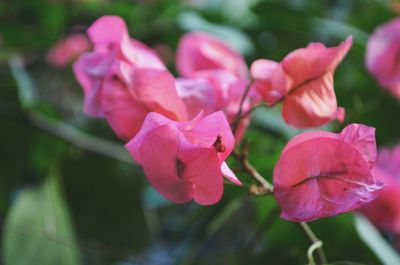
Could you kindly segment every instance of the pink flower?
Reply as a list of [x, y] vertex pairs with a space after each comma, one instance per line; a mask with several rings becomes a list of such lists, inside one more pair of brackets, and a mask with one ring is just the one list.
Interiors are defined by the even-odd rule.
[[381, 149], [378, 153], [378, 159], [372, 171], [374, 175], [380, 180], [385, 183], [385, 187], [379, 191], [378, 196], [376, 200], [360, 209], [360, 211], [364, 214], [380, 229], [384, 231], [393, 233], [400, 236], [400, 208], [399, 204], [400, 200], [400, 145], [398, 145], [392, 149]]
[[111, 71], [112, 75], [104, 81], [101, 97], [101, 107], [108, 122], [115, 133], [123, 140], [130, 140], [140, 129], [147, 113], [154, 111], [174, 120], [187, 120], [187, 113], [186, 108], [183, 102], [179, 97], [175, 85], [175, 79], [168, 71], [151, 68], [135, 68], [124, 62], [116, 63]]
[[203, 118], [199, 116], [189, 122], [176, 122], [169, 119], [160, 114], [152, 112], [148, 114], [139, 133], [125, 146], [136, 162], [142, 165], [145, 174], [149, 181], [155, 189], [168, 199], [176, 203], [184, 203], [192, 200], [202, 205], [209, 205], [217, 203], [221, 198], [223, 191], [223, 174], [235, 184], [241, 184], [224, 161], [231, 152], [234, 146], [234, 139], [227, 120], [222, 112], [216, 112]]
[[244, 59], [235, 51], [223, 42], [212, 36], [205, 33], [197, 32], [188, 33], [183, 36], [180, 41], [177, 50], [177, 70], [181, 76], [189, 78], [193, 77], [196, 72], [204, 70], [225, 70], [236, 76], [237, 78], [246, 79], [248, 75], [248, 70]]
[[351, 124], [338, 134], [321, 131], [307, 132], [294, 137], [285, 147], [274, 170], [274, 193], [282, 211], [281, 218], [293, 221], [309, 221], [354, 210], [374, 200], [377, 196], [377, 191], [382, 188], [382, 183], [374, 179], [371, 172], [376, 156], [375, 129], [361, 124]]
[[344, 120], [344, 109], [337, 106], [336, 96], [334, 91], [333, 82], [333, 75], [337, 66], [349, 50], [352, 44], [352, 38], [350, 37], [337, 47], [327, 48], [321, 43], [311, 43], [305, 48], [298, 49], [290, 53], [279, 63], [270, 60], [262, 59], [255, 61], [252, 65], [251, 70], [251, 74], [254, 80], [254, 85], [268, 105], [272, 105], [283, 100], [283, 105], [282, 112], [285, 122], [298, 128], [304, 128], [320, 126], [334, 119]]
[[400, 18], [396, 18], [384, 24], [376, 29], [370, 37], [367, 45], [366, 60], [366, 65], [369, 71], [378, 81], [380, 85], [388, 89], [396, 97], [400, 98]]
[[88, 39], [85, 35], [81, 34], [72, 34], [67, 37], [59, 41], [52, 47], [47, 56], [47, 59], [50, 64], [58, 67], [62, 67], [67, 65], [77, 58], [80, 55], [90, 49], [91, 45]]
[[[224, 70], [205, 70], [194, 73], [194, 78], [183, 78], [177, 79], [177, 83], [178, 93], [185, 103], [189, 114], [189, 118], [193, 118], [202, 110], [205, 115], [216, 111], [223, 110], [228, 120], [228, 122], [232, 124], [235, 120], [239, 109], [241, 99], [248, 83], [248, 80], [239, 79], [232, 74]], [[258, 95], [252, 89], [242, 106], [243, 113], [249, 110], [252, 106], [258, 102]], [[250, 122], [250, 116], [246, 116], [239, 124], [235, 137], [239, 141], [244, 134], [247, 127]]]
[[217, 110], [216, 105], [216, 99], [214, 87], [212, 85], [208, 80], [200, 78], [176, 78], [176, 86], [179, 97], [182, 99], [187, 109], [189, 119], [192, 119], [198, 115], [201, 111], [205, 115], [211, 114], [213, 112]]
[[73, 68], [76, 77], [84, 91], [84, 109], [87, 114], [97, 117], [104, 117], [104, 113], [101, 104], [101, 97], [104, 81], [108, 76], [113, 64], [117, 61], [121, 61], [135, 67], [152, 68], [164, 71], [165, 67], [154, 51], [149, 48], [140, 42], [129, 37], [126, 25], [122, 18], [115, 16], [103, 16], [96, 20], [88, 29], [88, 35], [94, 46], [94, 50], [80, 56], [78, 60], [74, 63]]

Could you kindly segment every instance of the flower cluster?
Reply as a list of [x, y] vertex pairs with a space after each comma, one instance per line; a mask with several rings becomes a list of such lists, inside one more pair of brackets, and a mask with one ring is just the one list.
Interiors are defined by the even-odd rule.
[[[298, 128], [309, 128], [323, 125], [335, 119], [342, 121], [344, 117], [344, 109], [337, 106], [333, 83], [333, 73], [352, 45], [351, 36], [337, 47], [327, 48], [321, 43], [312, 43], [287, 55], [280, 63], [265, 59], [256, 60], [249, 70], [243, 58], [227, 44], [215, 37], [199, 32], [185, 34], [178, 43], [176, 65], [179, 77], [174, 77], [155, 52], [144, 44], [130, 37], [125, 22], [117, 16], [104, 16], [95, 21], [88, 29], [88, 35], [93, 45], [93, 50], [82, 54], [73, 66], [74, 72], [84, 92], [84, 111], [94, 117], [105, 118], [117, 136], [127, 142], [126, 147], [136, 162], [141, 165], [147, 178], [154, 188], [168, 199], [176, 203], [184, 203], [192, 200], [202, 205], [217, 204], [223, 193], [223, 176], [236, 185], [242, 184], [225, 161], [242, 138], [250, 121], [249, 115], [240, 115], [249, 112], [257, 104], [273, 105], [283, 101], [282, 112], [285, 122]], [[282, 217], [294, 221], [311, 220], [353, 210], [364, 205], [374, 199], [382, 184], [374, 178], [371, 172], [376, 156], [374, 129], [360, 124], [348, 125], [340, 134], [317, 131], [299, 135], [291, 140], [283, 151], [274, 171], [274, 194], [282, 210]]]

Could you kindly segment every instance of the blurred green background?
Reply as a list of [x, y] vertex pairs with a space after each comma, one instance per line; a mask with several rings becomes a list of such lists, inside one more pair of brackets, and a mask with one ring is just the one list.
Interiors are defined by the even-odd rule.
[[[325, 128], [336, 131], [348, 123], [361, 122], [377, 128], [377, 139], [380, 146], [392, 145], [399, 142], [400, 130], [399, 120], [400, 104], [378, 85], [363, 66], [367, 38], [376, 26], [396, 16], [387, 0], [327, 0], [321, 1], [291, 0], [117, 0], [1, 0], [0, 5], [0, 204], [1, 264], [11, 265], [84, 264], [152, 265], [187, 264], [191, 265], [210, 264], [306, 264], [309, 241], [297, 225], [280, 219], [274, 199], [270, 197], [257, 198], [249, 196], [244, 189], [226, 185], [222, 201], [215, 206], [205, 207], [189, 204], [177, 206], [165, 200], [149, 186], [140, 168], [135, 165], [105, 122], [87, 117], [82, 111], [82, 91], [75, 80], [70, 67], [54, 69], [46, 61], [46, 54], [55, 42], [71, 33], [82, 32], [99, 16], [110, 14], [122, 16], [127, 22], [131, 36], [162, 51], [169, 69], [174, 72], [174, 52], [179, 38], [187, 31], [200, 30], [219, 35], [242, 53], [249, 64], [258, 57], [280, 60], [293, 49], [303, 47], [311, 41], [320, 41], [335, 46], [349, 35], [353, 35], [354, 45], [335, 73], [335, 87], [339, 105], [346, 107], [347, 118], [344, 124], [332, 124]], [[333, 264], [376, 264], [397, 265], [384, 258], [393, 254], [385, 241], [375, 237], [373, 228], [364, 225], [364, 240], [357, 231], [353, 214], [343, 214], [337, 217], [314, 221], [310, 225], [323, 243], [328, 259]], [[284, 124], [280, 116], [279, 106], [271, 110], [261, 109], [255, 113], [253, 122], [246, 136], [250, 143], [250, 160], [268, 179], [285, 143], [299, 131]], [[239, 174], [242, 181], [251, 182], [247, 177]], [[382, 259], [383, 249], [388, 252]]]

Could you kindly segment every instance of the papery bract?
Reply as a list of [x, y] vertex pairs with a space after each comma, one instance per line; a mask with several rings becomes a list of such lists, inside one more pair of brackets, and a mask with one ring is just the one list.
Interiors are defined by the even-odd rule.
[[77, 34], [72, 34], [65, 38], [59, 41], [52, 47], [47, 56], [48, 62], [53, 65], [58, 67], [62, 67], [67, 65], [73, 61], [80, 55], [90, 49], [91, 45], [89, 40], [86, 36], [82, 34], [76, 33]]
[[141, 165], [149, 181], [155, 189], [168, 199], [176, 203], [184, 203], [192, 200], [203, 205], [209, 205], [217, 203], [221, 198], [223, 190], [223, 175], [236, 184], [241, 184], [224, 161], [231, 152], [234, 145], [234, 139], [227, 120], [222, 112], [216, 112], [208, 116], [203, 117], [199, 116], [189, 122], [175, 122], [157, 113], [149, 113], [146, 118], [140, 131], [126, 146], [135, 161]]
[[247, 66], [243, 58], [235, 51], [222, 41], [208, 34], [200, 32], [192, 32], [184, 35], [180, 40], [177, 50], [177, 70], [182, 77], [193, 77], [196, 72], [204, 70], [216, 70], [218, 69], [227, 71], [241, 79], [246, 79], [248, 75], [248, 71]]
[[88, 34], [94, 46], [94, 51], [82, 54], [74, 64], [73, 69], [76, 77], [84, 91], [84, 109], [87, 114], [97, 117], [103, 117], [104, 115], [101, 103], [101, 98], [102, 90], [105, 79], [109, 76], [109, 72], [115, 62], [121, 61], [133, 66], [137, 67], [154, 68], [160, 70], [164, 70], [165, 66], [154, 52], [149, 48], [140, 42], [129, 37], [126, 25], [122, 18], [115, 16], [103, 16], [96, 20], [88, 29]]
[[140, 129], [147, 113], [154, 111], [160, 113], [173, 120], [187, 120], [187, 113], [186, 108], [183, 102], [179, 97], [176, 90], [174, 77], [168, 71], [151, 68], [139, 68], [131, 67], [125, 63], [121, 62], [114, 65], [112, 70], [113, 75], [104, 82], [101, 98], [101, 105], [106, 119], [116, 134], [121, 138], [125, 140], [130, 140]]
[[366, 65], [370, 73], [373, 74], [380, 84], [382, 86], [388, 89], [396, 97], [400, 98], [400, 18], [396, 18], [384, 24], [376, 29], [369, 38], [367, 46], [366, 59]]
[[[194, 73], [194, 78], [178, 79], [178, 92], [184, 101], [189, 112], [189, 117], [192, 118], [202, 109], [205, 115], [215, 111], [223, 110], [228, 120], [231, 124], [235, 121], [243, 95], [249, 82], [248, 80], [238, 78], [229, 72], [224, 70], [219, 69], [217, 70], [205, 70]], [[242, 113], [246, 112], [255, 104], [259, 101], [259, 97], [255, 90], [251, 89], [242, 105]], [[248, 116], [240, 121], [235, 136], [238, 142], [242, 138], [250, 121], [250, 117]], [[184, 83], [187, 87], [183, 87]]]
[[270, 60], [262, 59], [256, 61], [252, 64], [251, 73], [254, 80], [254, 86], [259, 92], [268, 105], [272, 105], [283, 100], [283, 105], [282, 112], [285, 122], [298, 128], [304, 128], [320, 126], [334, 119], [344, 120], [344, 108], [338, 108], [333, 85], [333, 74], [338, 64], [346, 54], [352, 45], [352, 38], [350, 37], [338, 46], [329, 48], [320, 43], [311, 43], [305, 48], [298, 49], [290, 53], [279, 63]]
[[376, 198], [378, 189], [382, 188], [382, 183], [376, 180], [371, 173], [371, 169], [376, 156], [375, 129], [361, 124], [351, 124], [338, 134], [320, 131], [309, 132], [298, 135], [289, 142], [282, 152], [281, 156], [274, 169], [274, 194], [282, 210], [281, 217], [288, 220], [297, 221], [309, 221], [354, 210], [370, 202]]
[[380, 229], [386, 232], [392, 233], [400, 237], [400, 209], [399, 205], [400, 199], [400, 144], [391, 149], [384, 148], [380, 150], [379, 149], [377, 162], [372, 171], [374, 175], [380, 180], [385, 183], [385, 187], [378, 192], [378, 198], [374, 201], [361, 208], [360, 211], [364, 214]]
[[201, 111], [205, 115], [211, 114], [213, 112], [217, 110], [216, 103], [216, 99], [214, 87], [212, 85], [208, 80], [200, 78], [176, 78], [176, 88], [179, 96], [183, 101], [187, 109], [189, 119], [196, 117]]

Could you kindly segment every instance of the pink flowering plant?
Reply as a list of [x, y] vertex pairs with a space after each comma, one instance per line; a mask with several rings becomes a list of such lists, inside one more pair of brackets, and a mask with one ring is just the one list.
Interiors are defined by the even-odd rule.
[[[117, 4], [101, 0], [70, 2], [78, 17], [86, 12], [90, 15], [85, 24], [70, 25], [72, 21], [59, 22], [70, 31], [53, 37], [51, 30], [32, 35], [37, 39], [47, 34], [53, 38], [41, 56], [37, 57], [22, 49], [1, 50], [4, 42], [0, 34], [0, 59], [7, 58], [11, 75], [18, 90], [18, 108], [0, 101], [0, 113], [12, 113], [11, 122], [4, 121], [4, 172], [10, 174], [10, 156], [29, 183], [27, 187], [2, 194], [12, 182], [0, 179], [0, 197], [7, 193], [10, 204], [0, 204], [6, 211], [1, 248], [0, 263], [44, 265], [119, 264], [172, 265], [241, 264], [376, 265], [400, 265], [400, 150], [398, 124], [400, 89], [400, 18], [383, 19], [365, 19], [364, 7], [343, 1], [336, 8], [348, 8], [346, 23], [337, 19], [339, 12], [329, 10], [329, 19], [317, 8], [308, 10], [304, 6], [327, 7], [327, 3], [300, 1], [210, 1], [143, 1]], [[57, 25], [48, 16], [56, 16], [70, 9], [53, 10], [39, 23]], [[15, 116], [41, 132], [31, 132], [13, 123]], [[362, 17], [362, 30], [348, 20], [353, 17]], [[398, 13], [398, 5], [393, 0], [384, 8]], [[31, 155], [22, 160], [13, 153], [19, 149]], [[224, 26], [210, 21], [218, 18], [217, 13], [224, 17]], [[35, 180], [45, 169], [49, 177]], [[51, 101], [54, 106], [45, 105], [40, 99]], [[60, 143], [46, 134], [62, 139]], [[280, 6], [291, 6], [282, 12]], [[67, 83], [62, 74], [69, 75]], [[239, 10], [247, 14], [241, 18]], [[153, 13], [156, 7], [163, 11]], [[308, 17], [302, 21], [293, 18]]]
[[[105, 119], [118, 137], [122, 139], [133, 160], [141, 166], [148, 181], [165, 198], [177, 204], [193, 201], [201, 205], [212, 205], [218, 203], [223, 195], [224, 178], [232, 184], [244, 187], [255, 196], [274, 196], [279, 206], [282, 219], [298, 222], [314, 244], [318, 243], [306, 222], [356, 210], [375, 200], [386, 181], [373, 170], [377, 154], [374, 128], [361, 124], [349, 124], [339, 133], [317, 130], [301, 133], [290, 140], [284, 148], [274, 170], [272, 184], [249, 162], [245, 135], [252, 111], [261, 106], [270, 107], [282, 102], [282, 117], [288, 125], [298, 128], [313, 128], [328, 124], [334, 120], [345, 122], [345, 109], [338, 106], [334, 85], [334, 72], [353, 45], [351, 36], [335, 47], [326, 47], [323, 43], [315, 42], [291, 52], [280, 62], [267, 59], [258, 59], [253, 62], [250, 71], [241, 55], [218, 37], [202, 32], [186, 33], [179, 41], [176, 56], [177, 77], [173, 76], [153, 50], [137, 40], [130, 37], [125, 22], [118, 16], [105, 16], [96, 20], [88, 29], [88, 34], [93, 44], [93, 50], [80, 56], [74, 65], [74, 74], [84, 90], [84, 109], [87, 114]], [[232, 170], [226, 160], [231, 154], [243, 171]], [[326, 257], [319, 248], [318, 263], [326, 263]], [[250, 176], [251, 183], [243, 183], [242, 172]]]

